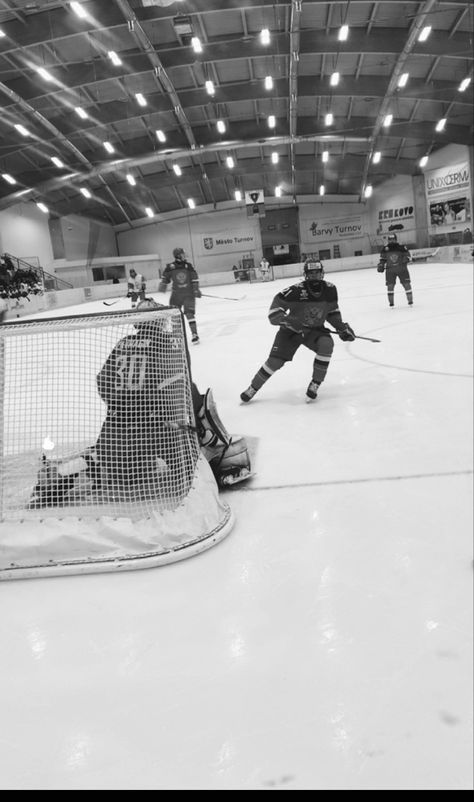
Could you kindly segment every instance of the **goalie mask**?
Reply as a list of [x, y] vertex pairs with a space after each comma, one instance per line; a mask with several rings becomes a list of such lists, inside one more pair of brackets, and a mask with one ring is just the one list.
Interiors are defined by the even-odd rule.
[[304, 276], [306, 280], [310, 286], [318, 286], [324, 277], [324, 270], [323, 266], [321, 262], [317, 260], [308, 260], [304, 266]]

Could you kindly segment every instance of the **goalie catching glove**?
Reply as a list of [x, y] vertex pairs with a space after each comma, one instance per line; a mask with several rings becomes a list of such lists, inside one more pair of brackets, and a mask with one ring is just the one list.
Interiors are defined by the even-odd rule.
[[342, 341], [351, 341], [355, 340], [356, 336], [350, 325], [348, 323], [344, 323], [342, 328], [338, 330], [338, 335]]

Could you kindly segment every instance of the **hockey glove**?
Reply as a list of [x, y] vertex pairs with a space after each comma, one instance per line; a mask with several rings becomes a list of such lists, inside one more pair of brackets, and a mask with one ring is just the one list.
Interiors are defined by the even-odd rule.
[[383, 262], [380, 262], [377, 266], [377, 272], [382, 273], [384, 272], [385, 268], [385, 266]]
[[355, 340], [356, 335], [348, 323], [344, 323], [344, 328], [338, 331], [339, 336], [342, 341], [351, 341]]
[[197, 298], [201, 298], [202, 296], [202, 294], [199, 288], [198, 288], [194, 290], [194, 297]]
[[161, 281], [158, 287], [158, 292], [166, 292], [167, 287], [166, 283], [162, 282]]

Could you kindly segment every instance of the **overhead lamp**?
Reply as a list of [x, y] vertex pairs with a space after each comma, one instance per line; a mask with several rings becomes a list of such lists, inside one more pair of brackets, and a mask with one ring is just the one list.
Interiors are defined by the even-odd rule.
[[104, 142], [103, 145], [107, 152], [111, 154], [115, 152], [115, 150], [113, 146], [110, 142]]
[[147, 105], [147, 102], [143, 94], [141, 93], [137, 93], [136, 92], [135, 97], [139, 105], [143, 107]]
[[115, 66], [119, 66], [123, 63], [119, 57], [115, 51], [108, 51], [108, 56], [112, 62]]
[[77, 115], [82, 119], [87, 119], [88, 117], [88, 115], [86, 111], [80, 107], [75, 107], [75, 109], [74, 109]]
[[265, 78], [264, 85], [266, 90], [271, 90], [273, 87], [273, 79], [271, 75], [267, 75]]
[[325, 193], [325, 187], [324, 185], [320, 185], [319, 189], [319, 193], [322, 197]]
[[430, 158], [426, 155], [424, 155], [419, 161], [419, 165], [420, 167], [424, 167], [428, 162], [428, 158]]
[[431, 31], [431, 26], [425, 26], [422, 30], [418, 38], [418, 41], [422, 42], [426, 41]]
[[154, 212], [153, 211], [150, 207], [146, 207], [145, 210], [145, 212], [148, 217], [152, 217], [154, 216]]
[[187, 202], [189, 207], [189, 208], [194, 209], [195, 207], [195, 202], [192, 198], [188, 198]]
[[36, 70], [39, 75], [45, 80], [50, 82], [54, 80], [53, 76], [45, 69], [42, 67], [36, 67]]
[[207, 93], [211, 96], [215, 95], [215, 89], [214, 84], [212, 80], [208, 80], [205, 82], [205, 86]]
[[239, 202], [242, 200], [242, 195], [241, 191], [237, 189], [236, 191], [235, 189], [234, 196], [236, 201]]
[[130, 174], [126, 174], [126, 179], [131, 186], [135, 186], [136, 185], [136, 181], [134, 177]]
[[191, 44], [194, 52], [197, 53], [201, 53], [202, 51], [202, 45], [200, 40], [198, 36], [193, 36], [191, 40]]
[[373, 189], [372, 185], [367, 185], [365, 188], [364, 192], [364, 196], [365, 198], [369, 198], [372, 194]]
[[372, 160], [374, 164], [376, 164], [380, 162], [381, 158], [381, 153], [382, 152], [378, 151], [373, 154], [373, 158]]
[[275, 196], [277, 197], [281, 197], [282, 193], [282, 190], [280, 186], [276, 186], [274, 192]]
[[6, 36], [6, 35], [2, 29], [0, 29], [0, 39]]
[[39, 209], [44, 213], [48, 213], [49, 209], [48, 208], [45, 204], [41, 202], [37, 202], [36, 204]]
[[227, 156], [226, 158], [226, 162], [227, 166], [231, 169], [236, 165], [232, 156]]
[[267, 120], [269, 128], [274, 128], [276, 124], [276, 119], [274, 115], [270, 115]]
[[223, 120], [218, 120], [216, 124], [217, 129], [219, 133], [225, 133], [226, 129], [226, 128], [225, 124]]
[[9, 174], [5, 173], [3, 173], [2, 176], [3, 179], [8, 183], [12, 185], [16, 184], [17, 183], [15, 179]]
[[399, 88], [403, 88], [407, 83], [409, 77], [409, 73], [405, 71], [400, 77], [398, 81], [398, 86]]
[[270, 44], [270, 34], [269, 29], [266, 28], [261, 30], [260, 34], [260, 38], [261, 44], [266, 45]]
[[468, 77], [464, 79], [459, 86], [458, 89], [459, 92], [464, 92], [465, 90], [469, 85], [471, 81], [471, 79], [472, 78]]
[[346, 41], [348, 37], [349, 30], [349, 26], [345, 24], [344, 23], [339, 30], [338, 37], [339, 41]]
[[14, 126], [17, 131], [22, 135], [26, 137], [31, 135], [30, 133], [23, 125], [19, 124], [15, 124]]
[[446, 123], [446, 118], [441, 118], [437, 123], [435, 129], [438, 132], [440, 132], [444, 130]]
[[63, 168], [64, 166], [63, 162], [57, 157], [56, 156], [52, 156], [51, 159], [52, 163], [59, 168]]
[[328, 126], [333, 124], [334, 119], [334, 115], [330, 112], [326, 114], [325, 119], [325, 124]]
[[82, 18], [86, 18], [87, 16], [87, 12], [83, 8], [80, 3], [74, 1], [70, 3], [70, 5], [71, 9], [75, 12], [78, 17]]
[[175, 173], [177, 176], [181, 176], [182, 175], [182, 171], [179, 165], [177, 164], [173, 164], [172, 168]]
[[81, 194], [82, 193], [84, 197], [89, 198], [91, 197], [91, 193], [90, 192], [87, 188], [83, 187], [81, 188], [80, 189]]
[[277, 164], [279, 161], [279, 154], [276, 152], [272, 152], [271, 156], [271, 160], [273, 164]]
[[340, 73], [338, 72], [333, 72], [330, 78], [330, 85], [333, 86], [337, 86], [339, 82], [340, 78]]
[[156, 130], [156, 135], [159, 141], [163, 143], [166, 141], [166, 136], [162, 130]]
[[329, 151], [325, 150], [327, 151], [323, 151], [322, 156], [322, 160], [324, 163], [328, 162], [329, 156]]
[[391, 114], [387, 114], [384, 119], [383, 122], [383, 126], [387, 128], [388, 127], [390, 126], [393, 120], [393, 115]]

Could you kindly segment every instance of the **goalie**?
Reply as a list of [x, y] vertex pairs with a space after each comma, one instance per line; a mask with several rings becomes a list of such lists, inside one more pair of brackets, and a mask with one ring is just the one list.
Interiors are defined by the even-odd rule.
[[[246, 442], [242, 436], [230, 436], [219, 417], [211, 389], [201, 394], [195, 383], [191, 384], [194, 421], [186, 423], [175, 421], [174, 399], [176, 387], [185, 381], [181, 358], [167, 320], [157, 319], [135, 324], [135, 333], [122, 338], [113, 349], [97, 376], [97, 390], [108, 408], [96, 445], [65, 460], [44, 460], [29, 505], [29, 509], [106, 501], [112, 493], [131, 500], [138, 495], [150, 498], [157, 494], [163, 476], [175, 465], [179, 447], [180, 430], [196, 431], [203, 454], [208, 461], [220, 489], [248, 479], [252, 474]], [[157, 310], [166, 308], [151, 299], [146, 299], [138, 304], [138, 310]], [[168, 359], [163, 359], [163, 349], [167, 349]], [[178, 357], [173, 362], [173, 353]]]

